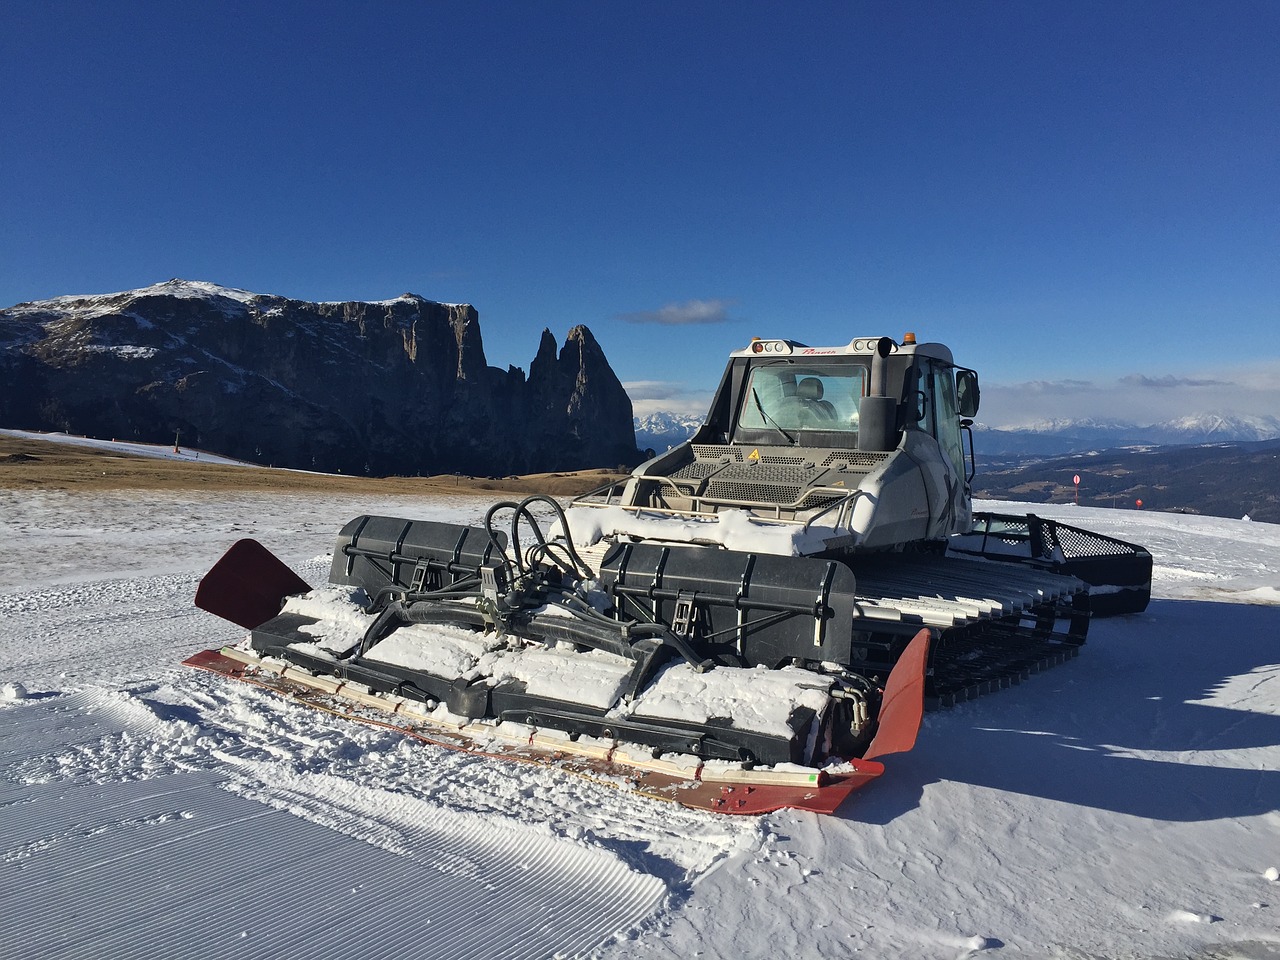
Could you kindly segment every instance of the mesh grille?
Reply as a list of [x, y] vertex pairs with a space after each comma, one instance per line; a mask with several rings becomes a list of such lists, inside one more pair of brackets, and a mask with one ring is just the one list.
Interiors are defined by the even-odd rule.
[[797, 466], [802, 465], [809, 461], [802, 457], [764, 455], [760, 459], [760, 463], [775, 464], [793, 465]]
[[1053, 534], [1064, 556], [1071, 558], [1132, 554], [1133, 550], [1129, 545], [1121, 543], [1082, 530], [1054, 525]]
[[723, 499], [759, 503], [788, 504], [793, 503], [800, 494], [802, 487], [795, 485], [779, 485], [713, 480], [708, 485], [707, 496], [714, 499]]
[[748, 464], [726, 467], [720, 475], [720, 479], [749, 482], [780, 482], [807, 485], [815, 471], [800, 469], [790, 466], [763, 464], [754, 465]]
[[804, 498], [797, 509], [801, 509], [805, 510], [828, 506], [844, 499], [844, 496], [834, 496], [826, 494], [811, 493]]
[[693, 445], [692, 449], [696, 457], [701, 460], [706, 459], [712, 459], [717, 460], [722, 457], [727, 457], [738, 462], [743, 460], [744, 454], [740, 448], [718, 445]]
[[825, 468], [837, 463], [846, 463], [851, 467], [873, 467], [878, 465], [890, 456], [887, 452], [864, 451], [842, 451], [829, 454], [822, 463]]
[[696, 461], [686, 465], [670, 475], [672, 479], [704, 479], [717, 471], [720, 467], [719, 462]]
[[[986, 532], [988, 539], [1006, 544], [1016, 552], [1026, 549], [1034, 557], [1035, 544], [1031, 535], [1031, 528], [1029, 523], [1002, 516], [997, 524], [989, 525]], [[1047, 539], [1042, 541], [1040, 557], [1052, 560], [1053, 546]]]
[[1005, 544], [1014, 549], [1002, 552], [1013, 553], [1020, 552], [1019, 548], [1027, 549], [1033, 557], [1055, 564], [1065, 561], [1123, 557], [1134, 558], [1136, 562], [1150, 563], [1150, 554], [1142, 548], [1108, 536], [1077, 528], [1048, 519], [999, 514], [976, 513], [973, 533]]

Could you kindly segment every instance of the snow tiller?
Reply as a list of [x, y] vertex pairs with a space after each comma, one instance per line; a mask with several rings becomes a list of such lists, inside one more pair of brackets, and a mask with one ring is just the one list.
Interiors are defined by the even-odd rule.
[[954, 365], [947, 347], [866, 337], [832, 349], [759, 339], [732, 357], [705, 424], [691, 440], [639, 466], [627, 481], [576, 500], [567, 511], [546, 496], [494, 504], [479, 528], [370, 515], [353, 519], [337, 536], [328, 585], [314, 591], [256, 542], [238, 542], [202, 581], [196, 603], [251, 631], [244, 645], [193, 658], [194, 664], [304, 695], [390, 710], [405, 731], [455, 747], [557, 763], [567, 769], [620, 770], [642, 791], [725, 812], [756, 812], [786, 806], [828, 811], [883, 770], [875, 758], [913, 747], [924, 704], [945, 705], [1008, 685], [1075, 655], [1095, 614], [1140, 612], [1150, 595], [1151, 556], [1140, 547], [1033, 516], [973, 515], [969, 490], [974, 467], [969, 418], [977, 412], [977, 375]]

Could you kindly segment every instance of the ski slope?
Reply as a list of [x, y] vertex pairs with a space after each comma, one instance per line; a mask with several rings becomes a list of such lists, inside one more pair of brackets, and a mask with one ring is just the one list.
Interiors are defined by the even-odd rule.
[[927, 718], [917, 746], [831, 818], [784, 812], [757, 819], [704, 815], [547, 769], [451, 753], [323, 714], [179, 665], [187, 654], [237, 637], [237, 630], [191, 607], [198, 576], [238, 537], [257, 537], [313, 583], [323, 582], [335, 531], [359, 512], [478, 523], [488, 499], [333, 498], [274, 494], [0, 493], [7, 548], [0, 556], [0, 944], [37, 956], [434, 957], [831, 957], [1280, 958], [1280, 646], [1280, 527], [1243, 521], [1059, 507], [1040, 512], [1146, 545], [1156, 557], [1155, 599], [1146, 615], [1096, 622], [1080, 658], [1013, 689]]
[[182, 446], [176, 443], [171, 446], [149, 443], [110, 440], [59, 433], [48, 433], [33, 431], [9, 429], [0, 429], [0, 437], [56, 443], [65, 445], [112, 451], [121, 455], [176, 461], [200, 462], [210, 464], [240, 466], [259, 466], [251, 463]]

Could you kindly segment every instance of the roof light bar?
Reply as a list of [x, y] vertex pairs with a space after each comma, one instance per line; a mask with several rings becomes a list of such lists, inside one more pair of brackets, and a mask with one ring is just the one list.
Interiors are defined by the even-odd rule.
[[788, 355], [792, 353], [792, 348], [791, 344], [784, 340], [764, 340], [757, 338], [753, 338], [750, 347], [752, 353], [762, 354]]

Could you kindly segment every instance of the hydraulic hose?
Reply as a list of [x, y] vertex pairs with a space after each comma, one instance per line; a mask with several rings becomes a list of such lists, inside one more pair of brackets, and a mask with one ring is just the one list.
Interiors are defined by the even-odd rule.
[[434, 591], [412, 591], [396, 585], [385, 586], [374, 594], [366, 608], [366, 612], [371, 613], [379, 612], [391, 601], [396, 599], [410, 601], [437, 599], [456, 599], [479, 595], [479, 577], [471, 576]]
[[366, 631], [357, 649], [357, 655], [362, 656], [399, 626], [404, 623], [461, 625], [475, 629], [484, 629], [488, 623], [482, 611], [477, 608], [461, 605], [444, 605], [436, 603], [407, 603], [398, 599], [387, 604]]
[[[497, 598], [500, 611], [505, 603], [511, 608], [501, 616], [517, 635], [544, 642], [569, 641], [600, 649], [637, 661], [652, 662], [656, 645], [671, 649], [700, 673], [712, 666], [711, 661], [699, 657], [692, 647], [663, 623], [638, 621], [624, 622], [602, 614], [569, 588], [546, 580], [545, 566], [552, 566], [576, 579], [587, 580], [593, 575], [572, 544], [566, 515], [558, 501], [537, 493], [519, 501], [501, 501], [489, 506], [482, 523], [493, 547], [512, 574], [509, 583], [523, 577], [535, 580], [534, 586], [512, 589]], [[472, 575], [439, 590], [411, 592], [398, 587], [385, 587], [376, 593], [367, 610], [378, 614], [361, 639], [357, 655], [363, 655], [402, 623], [450, 623], [484, 629], [493, 625], [495, 611], [449, 601], [480, 597], [481, 577]], [[563, 540], [548, 542], [530, 507], [535, 504], [545, 505], [553, 512], [566, 536]], [[502, 510], [511, 510], [509, 555], [495, 531], [495, 517]], [[524, 590], [540, 598], [569, 616], [537, 614]], [[521, 520], [525, 520], [536, 542], [526, 550], [521, 538]]]
[[[591, 572], [576, 551], [569, 536], [567, 518], [561, 505], [552, 498], [541, 494], [534, 494], [520, 501], [501, 501], [489, 507], [484, 519], [484, 528], [505, 562], [521, 573], [530, 573], [536, 565], [523, 549], [520, 533], [520, 518], [526, 520], [538, 546], [530, 548], [530, 554], [545, 557], [563, 571], [579, 578], [590, 578]], [[537, 502], [549, 507], [565, 532], [565, 541], [552, 544], [547, 541], [536, 518], [528, 508]], [[494, 515], [504, 509], [512, 511], [510, 540], [514, 561], [503, 549], [494, 532]], [[554, 555], [557, 550], [564, 550], [565, 558]]]

